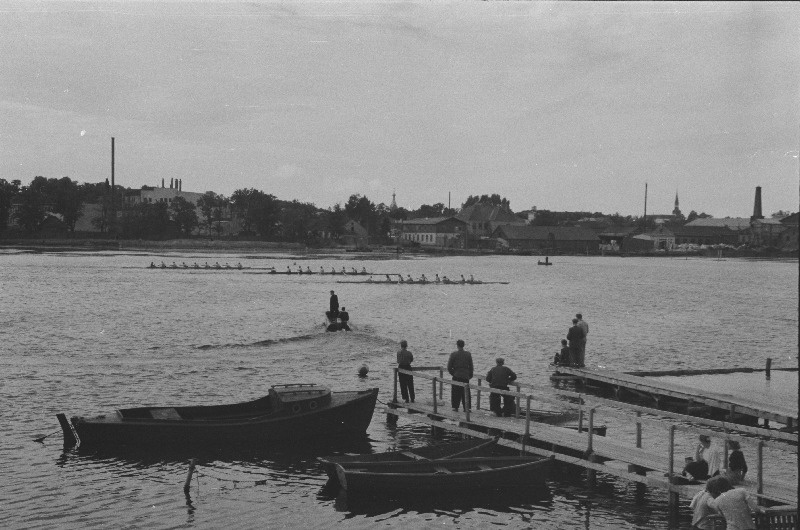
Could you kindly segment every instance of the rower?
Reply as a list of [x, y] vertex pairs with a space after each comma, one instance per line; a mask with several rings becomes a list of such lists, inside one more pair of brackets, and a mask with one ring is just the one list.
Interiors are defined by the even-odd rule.
[[150, 268], [156, 268], [155, 264], [153, 264], [155, 263], [151, 261]]
[[461, 283], [466, 283], [466, 281], [463, 274], [461, 276]]
[[391, 282], [392, 281], [389, 275], [387, 273], [385, 276], [387, 281]]
[[346, 269], [343, 265], [341, 272], [342, 274], [346, 274]]
[[324, 274], [324, 270], [322, 266], [320, 266], [320, 274]]
[[171, 268], [176, 268], [178, 267], [175, 261], [174, 260], [171, 266]]
[[470, 276], [469, 282], [472, 283], [475, 281], [473, 276], [471, 273]]
[[438, 273], [435, 276], [435, 282], [438, 283], [441, 281], [439, 276]]
[[222, 268], [221, 267], [221, 264], [220, 266], [219, 262], [215, 262], [215, 263], [214, 267], [218, 269]]
[[331, 273], [332, 274], [336, 274], [335, 268], [333, 267], [332, 266]]
[[414, 283], [414, 281], [410, 274], [407, 277], [407, 283]]
[[200, 268], [198, 263], [194, 261], [193, 268], [198, 269]]
[[287, 266], [287, 274], [291, 274], [291, 271], [290, 266]]
[[351, 267], [353, 274], [358, 274], [358, 272], [356, 268], [355, 267]]
[[368, 279], [367, 278], [367, 282], [372, 282], [373, 280], [372, 276], [370, 275]]
[[188, 264], [187, 266], [186, 262], [182, 262], [182, 267], [184, 268], [188, 268]]
[[362, 267], [362, 274], [367, 274], [367, 271], [365, 267]]
[[237, 265], [237, 268], [241, 270], [243, 267], [240, 261]]
[[423, 273], [419, 281], [423, 282], [421, 283], [425, 283], [427, 282], [427, 278], [426, 277]]

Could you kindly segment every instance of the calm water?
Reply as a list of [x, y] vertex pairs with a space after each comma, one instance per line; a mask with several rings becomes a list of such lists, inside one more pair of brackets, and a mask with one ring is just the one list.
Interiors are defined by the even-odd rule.
[[[195, 454], [63, 452], [60, 433], [39, 444], [31, 440], [58, 429], [55, 413], [94, 414], [125, 406], [232, 402], [264, 395], [271, 383], [320, 382], [341, 390], [379, 386], [383, 403], [391, 399], [391, 370], [399, 339], [407, 339], [417, 365], [441, 365], [459, 337], [473, 353], [478, 374], [487, 371], [500, 353], [523, 380], [549, 386], [547, 366], [577, 311], [591, 324], [586, 363], [621, 370], [763, 366], [768, 356], [776, 367], [797, 366], [798, 262], [775, 262], [573, 257], [558, 258], [554, 267], [537, 267], [535, 257], [434, 258], [375, 261], [285, 256], [117, 253], [101, 254], [24, 254], [0, 253], [0, 361], [4, 432], [1, 448], [0, 520], [9, 528], [147, 527], [154, 528], [375, 527], [485, 526], [489, 524], [541, 528], [668, 528], [665, 494], [602, 476], [593, 492], [587, 489], [579, 471], [567, 468], [544, 489], [501, 498], [459, 499], [446, 495], [426, 501], [353, 503], [329, 488], [315, 456], [339, 451], [368, 452], [428, 444], [428, 428], [402, 421], [393, 430], [376, 411], [366, 441], [330, 446], [322, 436], [307, 446]], [[470, 275], [482, 280], [509, 281], [509, 285], [447, 286], [337, 284], [333, 276], [276, 276], [230, 271], [145, 270], [145, 264], [163, 261], [216, 261], [282, 269], [295, 262], [311, 268], [353, 266], [379, 273]], [[351, 314], [354, 333], [325, 334], [321, 322], [331, 288]], [[200, 479], [193, 483], [190, 504], [182, 492], [189, 457], [199, 457]], [[365, 381], [355, 374], [363, 362], [371, 368]]]

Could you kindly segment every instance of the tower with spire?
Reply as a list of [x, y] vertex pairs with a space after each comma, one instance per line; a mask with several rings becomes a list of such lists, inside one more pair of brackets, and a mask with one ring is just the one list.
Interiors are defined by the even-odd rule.
[[390, 207], [390, 210], [393, 211], [397, 209], [397, 208], [395, 192], [393, 189], [392, 199]]
[[679, 202], [678, 193], [676, 190], [675, 202], [674, 211], [673, 209], [672, 215], [677, 218], [683, 218], [683, 215], [679, 207]]

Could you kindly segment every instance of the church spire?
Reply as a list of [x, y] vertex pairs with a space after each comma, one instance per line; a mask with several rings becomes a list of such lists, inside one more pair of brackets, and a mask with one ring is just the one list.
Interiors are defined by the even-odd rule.
[[396, 210], [397, 208], [395, 192], [393, 189], [392, 200], [390, 207], [390, 210]]
[[683, 217], [682, 213], [679, 207], [679, 202], [678, 193], [676, 189], [675, 204], [674, 209], [672, 213], [674, 217], [681, 218]]

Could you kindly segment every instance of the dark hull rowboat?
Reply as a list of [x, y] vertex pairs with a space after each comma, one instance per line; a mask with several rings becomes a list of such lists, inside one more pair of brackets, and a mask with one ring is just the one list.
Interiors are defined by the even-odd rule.
[[467, 491], [472, 492], [497, 488], [515, 487], [542, 483], [547, 476], [552, 459], [540, 456], [509, 456], [507, 457], [476, 457], [407, 462], [343, 463], [336, 464], [337, 476], [342, 487], [348, 491], [348, 495], [376, 495], [395, 494], [412, 496], [432, 494], [439, 494], [443, 491]]
[[94, 417], [71, 417], [71, 426], [62, 413], [58, 415], [64, 435], [64, 445], [73, 445], [76, 441], [72, 435], [73, 428], [82, 446], [114, 447], [119, 446], [185, 446], [194, 445], [221, 447], [233, 444], [256, 444], [266, 442], [326, 438], [347, 435], [364, 435], [372, 417], [378, 393], [378, 388], [361, 391], [331, 392], [328, 387], [312, 384], [273, 385], [267, 396], [252, 401], [234, 404], [209, 406], [147, 407], [120, 409], [111, 414]]
[[322, 465], [330, 479], [337, 479], [336, 464], [348, 465], [378, 463], [423, 461], [471, 456], [489, 456], [496, 445], [497, 439], [486, 439], [474, 438], [469, 440], [428, 446], [402, 451], [395, 451], [371, 454], [357, 455], [350, 455], [319, 457], [318, 460]]

